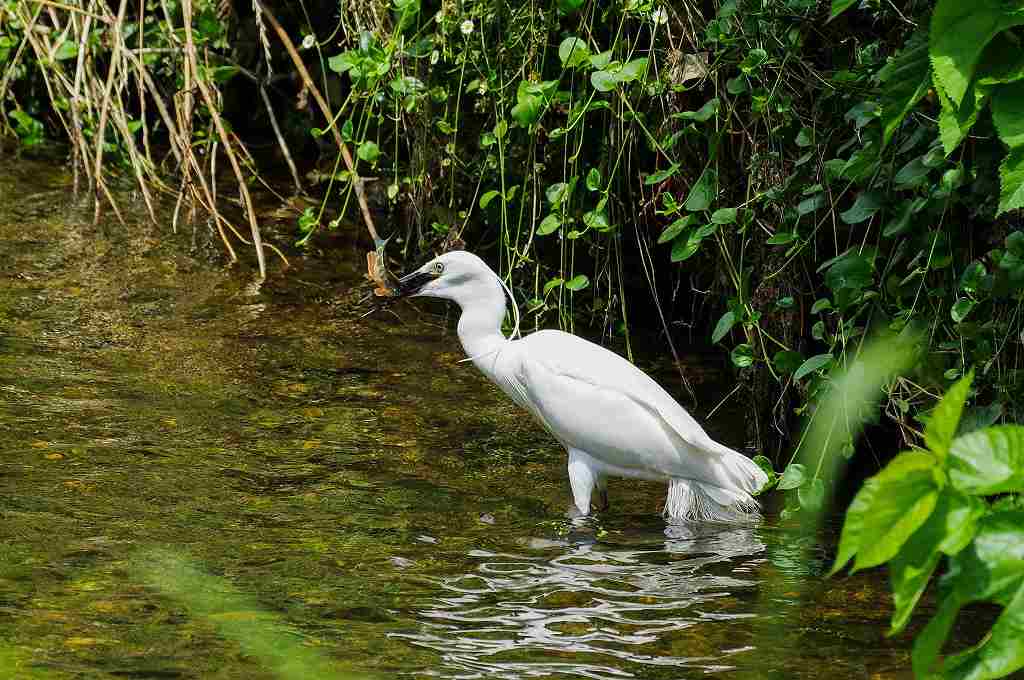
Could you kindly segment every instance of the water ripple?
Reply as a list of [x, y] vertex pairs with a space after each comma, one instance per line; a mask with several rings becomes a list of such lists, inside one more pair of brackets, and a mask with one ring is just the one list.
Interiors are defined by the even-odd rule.
[[621, 547], [592, 542], [538, 550], [531, 554], [497, 554], [476, 550], [467, 556], [477, 564], [474, 571], [441, 579], [437, 585], [445, 593], [415, 613], [422, 623], [418, 631], [390, 635], [439, 653], [439, 666], [424, 674], [446, 678], [493, 678], [580, 677], [598, 680], [648, 676], [658, 667], [688, 668], [703, 673], [730, 670], [730, 656], [752, 649], [729, 640], [726, 622], [754, 616], [755, 574], [765, 548], [753, 529], [743, 528], [695, 535], [677, 532], [677, 537], [655, 544]]

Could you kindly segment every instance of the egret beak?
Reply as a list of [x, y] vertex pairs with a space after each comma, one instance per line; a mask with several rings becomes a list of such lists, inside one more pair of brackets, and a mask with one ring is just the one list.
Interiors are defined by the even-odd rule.
[[397, 297], [406, 297], [414, 295], [420, 291], [426, 284], [436, 278], [432, 273], [426, 272], [416, 271], [399, 279], [397, 287]]

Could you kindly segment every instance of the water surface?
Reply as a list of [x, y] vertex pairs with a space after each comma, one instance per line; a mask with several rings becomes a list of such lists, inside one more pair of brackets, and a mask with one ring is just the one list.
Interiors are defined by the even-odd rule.
[[[353, 245], [293, 260], [293, 269], [256, 286], [250, 267], [211, 264], [206, 225], [174, 235], [129, 206], [127, 227], [110, 220], [91, 226], [91, 211], [70, 205], [70, 179], [60, 168], [33, 161], [5, 159], [0, 170], [0, 645], [25, 678], [270, 678], [272, 671], [218, 628], [218, 622], [274, 614], [282, 636], [325, 654], [336, 669], [380, 677], [501, 678], [909, 678], [908, 638], [884, 639], [890, 605], [882, 572], [823, 581], [830, 537], [811, 543], [773, 518], [757, 529], [668, 532], [659, 516], [662, 486], [613, 480], [611, 510], [595, 525], [569, 531], [560, 518], [570, 499], [561, 450], [466, 364], [439, 306], [405, 306], [363, 318], [362, 253]], [[254, 610], [202, 616], [154, 587], [133, 565], [152, 549], [169, 550], [252, 598]], [[713, 404], [731, 388], [729, 374], [689, 357], [701, 403]], [[708, 425], [713, 433], [736, 447], [738, 413], [722, 410]], [[678, 393], [678, 380], [655, 361], [641, 362]]]

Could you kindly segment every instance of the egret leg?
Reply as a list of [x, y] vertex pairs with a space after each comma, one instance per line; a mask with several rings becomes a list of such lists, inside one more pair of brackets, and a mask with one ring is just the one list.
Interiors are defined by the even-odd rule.
[[569, 449], [568, 468], [570, 482], [573, 493], [575, 509], [582, 516], [589, 515], [591, 507], [591, 496], [595, 487], [603, 486], [602, 476], [595, 468], [589, 455], [579, 450]]

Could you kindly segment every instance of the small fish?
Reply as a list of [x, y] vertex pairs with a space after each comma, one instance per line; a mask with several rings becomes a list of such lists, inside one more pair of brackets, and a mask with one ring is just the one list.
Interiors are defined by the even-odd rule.
[[380, 250], [367, 251], [367, 278], [377, 285], [373, 292], [376, 297], [395, 297], [396, 292], [390, 281], [390, 277], [387, 271], [384, 259], [383, 254]]

